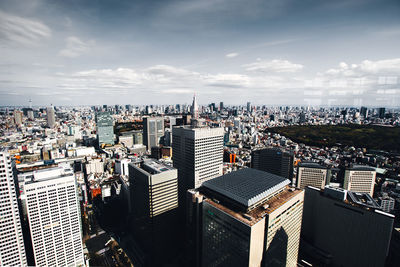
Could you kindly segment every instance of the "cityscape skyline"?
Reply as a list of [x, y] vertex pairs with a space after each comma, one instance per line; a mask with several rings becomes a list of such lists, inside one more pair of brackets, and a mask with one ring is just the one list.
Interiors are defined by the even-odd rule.
[[113, 103], [150, 104], [183, 103], [196, 91], [204, 103], [224, 101], [228, 104], [237, 104], [244, 96], [255, 105], [399, 106], [400, 58], [397, 48], [400, 44], [400, 5], [398, 1], [357, 1], [336, 1], [332, 3], [322, 3], [315, 1], [299, 4], [292, 1], [252, 1], [248, 2], [216, 0], [204, 1], [137, 1], [99, 2], [74, 1], [67, 4], [61, 1], [5, 1], [0, 2], [0, 43], [2, 51], [0, 70], [0, 105], [23, 105], [31, 99], [35, 105], [88, 105], [107, 104], [112, 97]]

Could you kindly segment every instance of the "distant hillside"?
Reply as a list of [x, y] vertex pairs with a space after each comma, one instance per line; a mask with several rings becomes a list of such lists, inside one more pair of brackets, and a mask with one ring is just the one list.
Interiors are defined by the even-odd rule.
[[397, 152], [400, 152], [400, 127], [389, 127], [366, 125], [358, 125], [352, 124], [350, 125], [330, 125], [318, 126], [312, 125], [280, 127], [266, 129], [266, 132], [278, 133], [296, 142], [314, 146], [334, 146], [338, 143], [344, 145], [362, 148], [374, 149]]

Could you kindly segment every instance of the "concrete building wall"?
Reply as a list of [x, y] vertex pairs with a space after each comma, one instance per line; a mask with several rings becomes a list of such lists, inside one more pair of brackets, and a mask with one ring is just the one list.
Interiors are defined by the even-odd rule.
[[393, 216], [382, 212], [370, 210], [343, 202], [326, 196], [321, 195], [319, 190], [307, 187], [305, 191], [305, 202], [303, 220], [302, 235], [305, 241], [322, 250], [332, 255], [332, 266], [356, 266], [375, 267], [384, 266], [389, 247], [390, 239], [392, 231], [394, 218]]
[[327, 169], [311, 168], [303, 167], [299, 167], [298, 170], [297, 175], [297, 179], [296, 184], [298, 188], [303, 189], [308, 186], [312, 186], [314, 187], [323, 189], [325, 187], [327, 175]]
[[351, 170], [346, 170], [345, 173], [344, 180], [344, 184], [343, 188], [347, 190], [357, 192], [370, 194], [371, 197], [373, 197], [374, 187], [375, 182], [376, 178], [376, 172], [374, 171]]
[[14, 180], [11, 160], [9, 154], [4, 152], [0, 152], [0, 231], [0, 266], [26, 266], [27, 264], [26, 254], [25, 250], [19, 211], [16, 190]]
[[301, 192], [290, 199], [274, 211], [268, 215], [268, 219], [266, 241], [266, 251], [265, 262], [266, 266], [297, 266], [298, 253], [299, 249], [300, 238], [302, 219], [304, 199], [304, 192]]
[[39, 266], [68, 266], [72, 265], [77, 266], [84, 264], [81, 227], [80, 215], [76, 184], [73, 173], [66, 175], [55, 177], [49, 173], [49, 178], [42, 177], [42, 179], [35, 182], [25, 183], [25, 188], [27, 211], [35, 261], [35, 264]]

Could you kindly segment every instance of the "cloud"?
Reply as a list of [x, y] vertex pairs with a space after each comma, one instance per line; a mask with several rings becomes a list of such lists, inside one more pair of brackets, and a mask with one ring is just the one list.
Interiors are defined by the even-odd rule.
[[52, 33], [49, 27], [43, 23], [39, 21], [24, 18], [6, 13], [0, 10], [0, 39], [6, 42], [11, 44], [15, 44], [28, 45], [37, 44], [43, 39], [50, 38]]
[[85, 42], [74, 36], [71, 36], [66, 39], [66, 47], [59, 52], [59, 55], [64, 57], [73, 58], [79, 57], [81, 55], [88, 51], [94, 46], [95, 42], [92, 40]]
[[304, 66], [300, 64], [296, 64], [286, 60], [274, 59], [276, 60], [267, 61], [259, 60], [256, 62], [243, 65], [244, 68], [248, 71], [260, 72], [264, 72], [291, 73], [296, 72], [302, 70]]
[[239, 88], [248, 87], [251, 83], [251, 79], [249, 76], [240, 74], [221, 74], [211, 75], [207, 74], [209, 75], [203, 75], [202, 77], [207, 86], [213, 86], [220, 87], [235, 88]]
[[198, 75], [198, 73], [186, 70], [186, 69], [179, 68], [168, 65], [157, 65], [150, 67], [145, 70], [146, 72], [159, 75], [164, 75], [183, 76], [189, 76]]
[[230, 54], [226, 54], [225, 57], [229, 58], [233, 58], [238, 56], [240, 54], [236, 53], [228, 53]]
[[396, 58], [392, 59], [388, 59], [375, 61], [365, 60], [360, 63], [356, 64], [348, 64], [342, 61], [337, 68], [332, 68], [326, 71], [325, 75], [333, 77], [347, 77], [351, 78], [360, 77], [369, 77], [379, 75], [400, 75], [400, 58]]

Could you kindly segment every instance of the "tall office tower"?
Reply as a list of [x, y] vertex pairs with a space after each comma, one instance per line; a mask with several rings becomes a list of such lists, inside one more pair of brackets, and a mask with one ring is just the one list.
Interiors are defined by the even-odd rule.
[[222, 102], [220, 102], [220, 111], [223, 111], [224, 107], [224, 103]]
[[368, 116], [368, 111], [367, 107], [361, 107], [360, 111], [360, 115], [364, 117], [365, 118], [369, 117]]
[[299, 122], [301, 123], [305, 123], [306, 121], [306, 114], [303, 112], [301, 112], [299, 118]]
[[27, 112], [27, 116], [29, 120], [34, 120], [34, 114], [33, 110], [28, 110]]
[[204, 182], [218, 176], [222, 175], [223, 161], [223, 142], [224, 132], [223, 128], [212, 128], [206, 127], [200, 128], [196, 128], [188, 126], [182, 126], [178, 127], [174, 127], [172, 133], [173, 143], [172, 141], [173, 153], [173, 166], [178, 169], [179, 184], [182, 190], [182, 193], [185, 194], [186, 190], [199, 187]]
[[51, 107], [47, 107], [47, 125], [49, 128], [53, 128], [54, 127], [56, 122], [55, 117], [55, 111], [53, 106], [49, 106]]
[[12, 166], [10, 156], [8, 153], [0, 151], [0, 194], [1, 198], [0, 211], [0, 266], [26, 266], [27, 262], [25, 250], [19, 211], [16, 191], [16, 187], [14, 181]]
[[378, 114], [379, 118], [383, 119], [385, 116], [385, 108], [379, 108], [378, 110]]
[[273, 174], [281, 176], [291, 180], [293, 176], [293, 165], [294, 157], [292, 152], [283, 151], [278, 148], [264, 148], [266, 149], [255, 150], [252, 152], [251, 159], [251, 166], [256, 169], [272, 173]]
[[247, 102], [247, 111], [250, 112], [251, 110], [251, 103], [249, 102]]
[[196, 220], [201, 220], [199, 240], [201, 251], [201, 266], [297, 266], [298, 253], [300, 238], [303, 205], [304, 191], [288, 187], [290, 181], [282, 177], [254, 169], [246, 168], [215, 178], [204, 183], [198, 190], [203, 197], [196, 196], [195, 206], [201, 205], [201, 212]]
[[110, 112], [98, 112], [96, 113], [96, 117], [97, 137], [99, 146], [104, 145], [114, 145], [114, 135], [113, 120], [112, 116]]
[[14, 113], [14, 120], [16, 125], [18, 126], [22, 125], [22, 119], [23, 113], [21, 111], [17, 110], [15, 110]]
[[115, 173], [124, 176], [129, 176], [129, 166], [128, 168], [129, 163], [133, 160], [126, 158], [122, 158], [124, 159], [119, 159], [115, 161]]
[[328, 170], [327, 168], [320, 165], [316, 163], [300, 163], [298, 166], [297, 172], [297, 176], [296, 185], [298, 188], [303, 189], [307, 186], [312, 186], [318, 188], [324, 188], [327, 180]]
[[79, 205], [76, 184], [74, 174], [71, 169], [60, 167], [34, 171], [31, 176], [27, 176], [24, 185], [24, 193], [26, 197], [26, 207], [31, 235], [35, 264], [38, 266], [83, 266], [84, 262], [82, 242], [81, 226]]
[[178, 236], [177, 229], [178, 187], [177, 170], [171, 167], [154, 160], [146, 160], [139, 165], [133, 163], [129, 164], [129, 170], [131, 194], [133, 204], [133, 232], [136, 237], [138, 242], [147, 256], [145, 263], [146, 266], [159, 266], [162, 264], [167, 264], [171, 257], [175, 257]]
[[357, 193], [338, 188], [331, 188], [327, 185], [324, 190], [306, 186], [305, 193], [302, 233], [301, 255], [304, 253], [304, 259], [314, 266], [341, 266], [345, 267], [350, 266], [384, 266], [388, 252], [394, 220], [394, 216], [385, 212], [381, 211], [379, 206], [367, 193]]
[[346, 169], [344, 175], [344, 179], [343, 188], [347, 190], [357, 192], [370, 194], [371, 197], [373, 197], [374, 188], [376, 177], [376, 172], [374, 168], [368, 166], [358, 165], [353, 165]]
[[194, 95], [192, 104], [191, 109], [192, 118], [195, 119], [199, 119], [199, 109], [196, 97], [196, 95]]
[[146, 145], [148, 151], [150, 151], [152, 147], [159, 146], [160, 139], [164, 134], [164, 118], [162, 117], [144, 117], [143, 120], [143, 144]]

